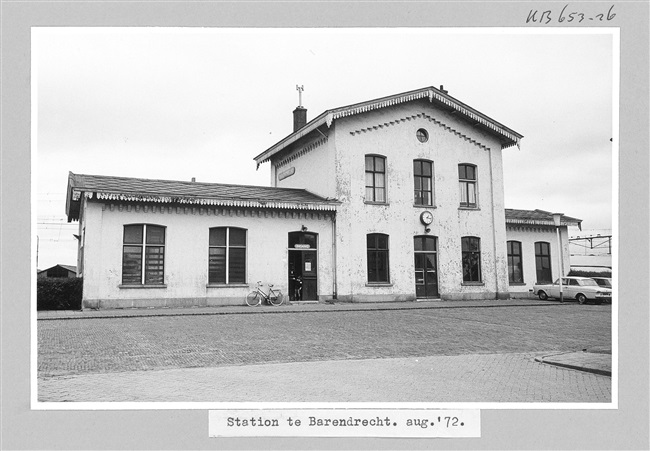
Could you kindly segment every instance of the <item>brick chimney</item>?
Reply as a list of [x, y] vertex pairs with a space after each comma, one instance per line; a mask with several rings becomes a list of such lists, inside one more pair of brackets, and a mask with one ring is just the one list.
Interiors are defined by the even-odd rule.
[[304, 126], [307, 122], [307, 109], [299, 105], [293, 112], [293, 130], [294, 132], [298, 130]]

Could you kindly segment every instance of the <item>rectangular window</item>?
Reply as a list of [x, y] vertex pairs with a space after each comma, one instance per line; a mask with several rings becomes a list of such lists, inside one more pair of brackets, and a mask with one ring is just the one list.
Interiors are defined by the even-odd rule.
[[536, 242], [535, 245], [536, 273], [537, 279], [537, 283], [552, 283], [551, 259], [550, 250], [550, 244], [547, 242]]
[[246, 230], [232, 227], [217, 227], [209, 229], [209, 257], [208, 280], [208, 284], [219, 284], [242, 283], [246, 283]]
[[124, 226], [122, 274], [122, 285], [164, 285], [164, 267], [165, 227], [145, 224]]
[[522, 257], [521, 242], [515, 241], [507, 241], [507, 253], [508, 267], [509, 283], [523, 283], [523, 272]]
[[474, 237], [462, 237], [461, 241], [462, 245], [462, 258], [463, 278], [463, 282], [481, 282], [481, 265], [480, 242], [480, 238]]
[[414, 201], [415, 205], [433, 206], [432, 175], [432, 162], [424, 160], [414, 160], [413, 164], [414, 166]]
[[368, 283], [389, 283], [389, 260], [388, 235], [382, 234], [367, 234], [367, 253], [368, 275]]
[[386, 203], [386, 197], [385, 158], [380, 156], [365, 156], [365, 171], [366, 199], [367, 202], [371, 202]]
[[476, 208], [477, 204], [476, 185], [477, 181], [476, 174], [476, 166], [468, 164], [458, 164], [460, 195], [460, 207]]

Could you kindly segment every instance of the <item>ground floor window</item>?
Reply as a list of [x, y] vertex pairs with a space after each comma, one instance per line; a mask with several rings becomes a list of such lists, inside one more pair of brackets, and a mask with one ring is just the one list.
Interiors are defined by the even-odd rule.
[[246, 283], [246, 229], [231, 227], [216, 227], [209, 230], [209, 257], [208, 280], [208, 284], [221, 284]]
[[124, 225], [122, 272], [122, 284], [127, 285], [164, 285], [165, 227], [148, 224]]
[[385, 283], [389, 282], [389, 258], [388, 235], [382, 234], [367, 234], [367, 255], [368, 283]]
[[515, 241], [507, 241], [507, 253], [508, 267], [509, 283], [523, 283], [523, 274], [522, 255], [521, 242]]
[[552, 281], [551, 263], [550, 246], [549, 242], [535, 242], [536, 273], [537, 279], [537, 283], [551, 283]]
[[481, 264], [480, 241], [479, 237], [462, 237], [462, 258], [463, 282], [481, 282]]

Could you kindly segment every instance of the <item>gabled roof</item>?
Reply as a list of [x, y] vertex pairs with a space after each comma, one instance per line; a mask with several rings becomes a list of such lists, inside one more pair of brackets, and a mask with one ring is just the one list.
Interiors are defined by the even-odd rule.
[[[553, 213], [538, 209], [532, 210], [506, 209], [505, 210], [506, 224], [519, 224], [542, 225], [547, 225], [554, 226]], [[561, 215], [560, 225], [573, 226], [577, 225], [580, 229], [582, 220], [564, 215]]]
[[282, 209], [335, 210], [338, 201], [321, 197], [303, 189], [284, 188], [178, 181], [134, 178], [78, 174], [70, 172], [68, 181], [66, 209], [69, 221], [79, 219], [79, 210], [82, 195], [90, 199], [108, 200], [129, 202], [172, 203], [191, 205], [203, 205]]
[[74, 273], [76, 274], [77, 270], [76, 266], [68, 265], [58, 264], [43, 270], [37, 270], [37, 273], [40, 274], [44, 272], [46, 272], [52, 269], [59, 267]]
[[423, 98], [428, 98], [430, 102], [456, 113], [500, 139], [503, 148], [514, 146], [519, 146], [522, 135], [450, 96], [446, 92], [433, 87], [427, 87], [419, 89], [333, 109], [326, 111], [254, 158], [258, 166], [267, 161], [274, 155], [296, 141], [312, 132], [325, 124], [330, 127], [333, 121], [343, 117], [359, 114]]

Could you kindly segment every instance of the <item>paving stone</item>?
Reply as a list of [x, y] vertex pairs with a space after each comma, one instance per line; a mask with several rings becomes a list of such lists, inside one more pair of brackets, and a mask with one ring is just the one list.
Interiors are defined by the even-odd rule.
[[66, 376], [39, 380], [39, 401], [130, 402], [420, 402], [594, 402], [607, 403], [611, 401], [611, 378], [537, 363], [533, 354], [522, 353], [363, 360], [330, 361], [180, 369]]
[[[583, 373], [533, 362], [536, 356], [580, 351], [586, 347], [611, 352], [611, 307], [572, 304], [566, 303], [495, 308], [402, 309], [351, 311], [305, 311], [288, 314], [177, 315], [99, 318], [76, 320], [41, 320], [37, 321], [39, 397], [71, 397], [75, 399], [100, 396], [106, 381], [134, 380], [141, 389], [150, 383], [159, 384], [158, 375], [189, 371], [188, 377], [203, 368], [214, 382], [214, 378], [249, 370], [252, 378], [260, 367], [280, 371], [274, 378], [287, 383], [292, 379], [273, 364], [311, 365], [318, 369], [310, 383], [318, 386], [331, 377], [340, 385], [331, 388], [332, 396], [363, 397], [366, 389], [357, 386], [354, 373], [337, 373], [340, 367], [347, 371], [391, 372], [372, 376], [370, 381], [388, 389], [394, 371], [413, 386], [413, 392], [437, 380], [436, 396], [449, 390], [454, 396], [466, 389], [478, 396], [487, 396], [496, 386], [512, 384], [519, 378], [530, 379], [516, 384], [512, 396], [497, 390], [496, 398], [534, 400], [583, 399], [585, 393], [591, 393], [589, 399], [600, 400], [609, 396], [600, 385], [611, 385], [611, 378], [597, 379], [596, 388], [590, 388], [596, 375], [578, 376]], [[130, 392], [120, 384], [107, 391], [107, 396], [126, 396]], [[404, 358], [404, 368], [372, 366]], [[431, 365], [430, 375], [413, 365], [424, 359]], [[165, 395], [166, 390], [185, 391], [180, 379], [175, 379], [180, 386], [175, 389], [168, 384], [157, 396]], [[82, 389], [85, 380], [95, 383], [97, 394]], [[501, 356], [525, 356], [516, 365]], [[569, 392], [558, 387], [568, 382], [572, 384]], [[321, 368], [318, 362], [334, 362]], [[55, 387], [65, 387], [57, 396]], [[549, 377], [555, 385], [549, 388]], [[493, 384], [485, 379], [495, 378]]]

